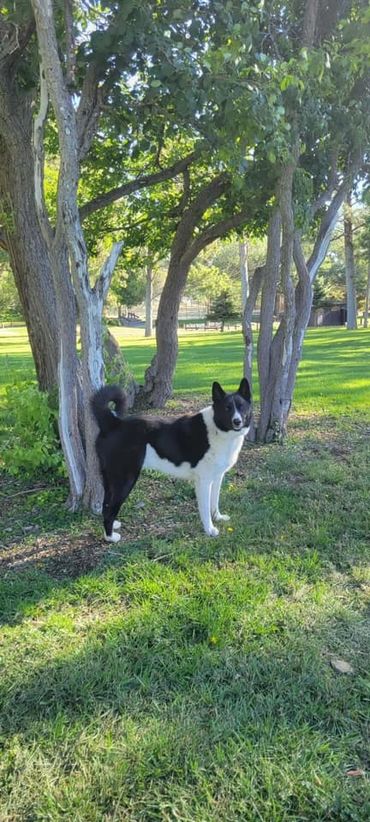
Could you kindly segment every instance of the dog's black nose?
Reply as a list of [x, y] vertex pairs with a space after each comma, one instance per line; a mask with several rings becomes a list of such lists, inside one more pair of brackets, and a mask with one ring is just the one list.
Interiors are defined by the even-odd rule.
[[232, 422], [235, 427], [241, 426], [242, 424], [242, 419], [241, 421], [240, 417], [235, 417], [237, 418], [233, 418]]

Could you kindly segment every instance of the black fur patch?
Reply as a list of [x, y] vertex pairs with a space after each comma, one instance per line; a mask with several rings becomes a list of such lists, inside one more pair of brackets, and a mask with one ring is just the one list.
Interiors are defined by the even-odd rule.
[[185, 416], [170, 422], [163, 420], [157, 421], [147, 420], [148, 428], [147, 441], [155, 450], [160, 458], [168, 460], [177, 466], [188, 461], [193, 469], [202, 458], [208, 449], [209, 445], [207, 430], [202, 414], [199, 413], [193, 416]]

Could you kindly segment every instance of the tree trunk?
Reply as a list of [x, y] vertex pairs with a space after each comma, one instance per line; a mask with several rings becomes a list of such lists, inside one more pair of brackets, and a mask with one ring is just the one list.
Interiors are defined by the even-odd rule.
[[[103, 306], [115, 265], [122, 247], [122, 242], [115, 243], [93, 288], [90, 283], [87, 251], [77, 201], [78, 184], [80, 173], [80, 154], [79, 133], [72, 93], [67, 89], [60, 60], [51, 0], [32, 0], [36, 26], [41, 67], [40, 76], [40, 107], [35, 122], [34, 134], [35, 170], [35, 190], [39, 221], [51, 252], [56, 287], [61, 281], [58, 261], [61, 247], [68, 250], [71, 276], [78, 306], [81, 335], [81, 372], [73, 368], [72, 356], [75, 351], [75, 336], [71, 350], [71, 362], [73, 386], [71, 397], [61, 396], [60, 415], [78, 408], [78, 380], [81, 373], [84, 419], [84, 429], [86, 468], [83, 489], [83, 504], [94, 512], [101, 511], [103, 493], [102, 484], [95, 446], [97, 426], [90, 408], [89, 400], [93, 392], [102, 386], [104, 372], [103, 351], [102, 316]], [[58, 181], [56, 230], [52, 232], [46, 213], [43, 194], [43, 129], [47, 111], [48, 95], [52, 105], [57, 125], [60, 156], [60, 167]], [[68, 465], [69, 471], [79, 462], [79, 446], [76, 427], [71, 432], [67, 422], [66, 429], [70, 436], [70, 449], [65, 450], [66, 460], [72, 459], [73, 465]], [[65, 349], [61, 346], [60, 379], [66, 374], [63, 357]], [[69, 281], [68, 271], [64, 271]]]
[[76, 511], [79, 507], [82, 500], [86, 477], [86, 470], [85, 447], [86, 441], [85, 418], [85, 408], [86, 402], [83, 391], [81, 367], [76, 348], [76, 333], [77, 313], [75, 297], [71, 306], [65, 299], [66, 288], [72, 289], [69, 270], [67, 249], [62, 242], [52, 250], [52, 272], [56, 295], [56, 317], [59, 330], [58, 374], [59, 414], [58, 420], [60, 437], [69, 479], [69, 491], [68, 506], [71, 511]]
[[273, 329], [276, 295], [280, 274], [280, 243], [281, 221], [279, 209], [275, 208], [270, 217], [268, 234], [267, 253], [262, 288], [260, 322], [260, 329], [257, 346], [257, 355], [260, 392], [260, 417], [258, 429], [258, 438], [263, 441], [267, 430], [270, 416], [273, 391], [274, 386], [271, 380], [270, 370], [271, 366], [271, 348], [273, 336]]
[[150, 263], [148, 262], [146, 272], [146, 284], [145, 307], [145, 337], [152, 337], [153, 331], [153, 269]]
[[253, 386], [252, 370], [254, 346], [253, 337], [253, 315], [265, 273], [265, 266], [257, 267], [251, 280], [249, 292], [245, 305], [243, 316], [243, 334], [245, 346], [244, 365], [244, 375], [248, 380], [253, 395], [252, 384]]
[[172, 394], [173, 382], [173, 377], [176, 365], [178, 350], [178, 315], [180, 303], [190, 265], [186, 265], [180, 262], [175, 258], [170, 261], [167, 278], [160, 299], [156, 327], [156, 335], [157, 351], [145, 375], [145, 384], [138, 401], [147, 405], [159, 408], [163, 407]]
[[239, 243], [240, 279], [241, 277], [241, 290], [242, 312], [242, 316], [244, 315], [246, 303], [248, 298], [249, 290], [248, 265], [248, 249], [247, 242], [244, 240]]
[[270, 416], [267, 429], [264, 433], [264, 438], [267, 442], [271, 440], [282, 440], [286, 432], [286, 424], [291, 404], [291, 398], [287, 392], [287, 386], [293, 348], [293, 336], [295, 324], [295, 293], [292, 276], [294, 237], [294, 222], [292, 198], [293, 178], [296, 163], [292, 161], [285, 166], [279, 185], [279, 208], [281, 217], [282, 233], [281, 264], [281, 282], [284, 298], [284, 314], [271, 345], [271, 361], [270, 380], [273, 387]]
[[353, 236], [352, 210], [351, 197], [349, 193], [344, 209], [344, 235], [345, 257], [346, 281], [347, 305], [347, 328], [352, 330], [357, 328], [357, 302], [356, 295], [355, 266]]
[[[291, 237], [292, 217], [287, 199], [288, 207], [285, 212], [285, 222], [287, 229], [285, 235], [285, 262], [283, 257], [286, 281], [284, 289], [285, 307], [285, 314], [274, 337], [272, 329], [274, 295], [276, 291], [280, 252], [278, 223], [273, 224], [273, 215], [270, 221], [268, 251], [265, 266], [267, 270], [264, 281], [265, 292], [262, 293], [261, 326], [258, 349], [261, 403], [261, 414], [258, 430], [258, 438], [262, 441], [281, 440], [286, 430], [287, 420], [292, 401], [297, 369], [300, 361], [305, 331], [309, 321], [312, 299], [312, 286], [317, 273], [326, 255], [338, 215], [358, 168], [359, 158], [355, 157], [348, 169], [344, 178], [322, 217], [311, 255], [306, 264], [300, 242], [300, 231], [296, 229], [293, 233], [293, 253], [298, 276], [298, 282], [293, 293], [290, 273], [291, 253]], [[270, 272], [275, 273], [275, 279], [269, 284]]]
[[368, 322], [370, 306], [370, 263], [369, 261], [368, 268], [367, 280], [366, 295], [365, 302], [364, 323], [364, 327], [367, 328], [368, 326]]
[[56, 386], [58, 353], [58, 327], [55, 321], [56, 306], [49, 253], [40, 229], [35, 205], [32, 146], [32, 123], [30, 103], [25, 96], [20, 101], [9, 77], [4, 73], [0, 82], [0, 198], [5, 216], [4, 229], [7, 249], [27, 328], [39, 386], [41, 390], [50, 390]]

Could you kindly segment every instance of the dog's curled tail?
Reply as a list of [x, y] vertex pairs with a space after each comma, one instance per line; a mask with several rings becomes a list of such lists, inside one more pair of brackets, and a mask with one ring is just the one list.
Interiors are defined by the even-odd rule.
[[[92, 410], [101, 432], [105, 435], [116, 428], [124, 414], [126, 409], [126, 398], [121, 388], [117, 385], [109, 385], [101, 388], [92, 396], [90, 401]], [[115, 411], [113, 412], [109, 406], [110, 403], [114, 403]]]

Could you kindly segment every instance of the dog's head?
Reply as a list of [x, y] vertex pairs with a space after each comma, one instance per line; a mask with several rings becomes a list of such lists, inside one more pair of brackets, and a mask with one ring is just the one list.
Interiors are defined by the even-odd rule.
[[218, 382], [214, 382], [212, 388], [212, 395], [214, 416], [214, 420], [217, 427], [223, 431], [244, 431], [250, 427], [252, 411], [250, 387], [247, 379], [243, 378], [237, 391], [230, 393], [226, 393]]

